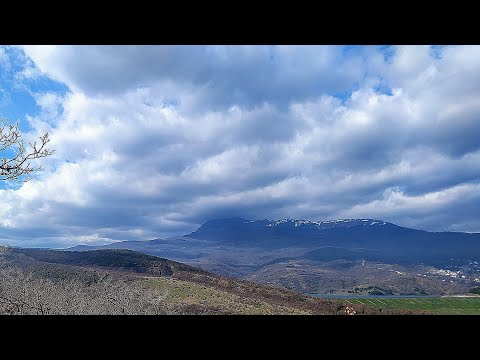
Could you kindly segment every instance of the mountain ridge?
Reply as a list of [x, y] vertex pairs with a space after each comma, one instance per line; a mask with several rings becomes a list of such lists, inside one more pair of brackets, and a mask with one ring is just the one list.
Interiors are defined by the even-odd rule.
[[[480, 249], [480, 233], [432, 232], [404, 227], [377, 219], [344, 219], [317, 221], [296, 219], [262, 220], [251, 220], [239, 218], [210, 219], [192, 232], [183, 236], [152, 240], [119, 242], [99, 247], [80, 246], [69, 250], [108, 249], [129, 249], [182, 262], [218, 274], [265, 283], [269, 283], [305, 292], [352, 291], [360, 286], [379, 286], [397, 294], [421, 293], [441, 294], [460, 293], [480, 279]], [[411, 274], [402, 278], [395, 278], [400, 274]]]
[[311, 225], [324, 226], [328, 224], [335, 226], [349, 227], [359, 225], [370, 226], [374, 225], [383, 226], [387, 225], [411, 230], [432, 233], [443, 233], [466, 234], [480, 235], [480, 232], [452, 231], [433, 231], [429, 230], [412, 228], [407, 226], [400, 225], [380, 219], [370, 218], [346, 218], [322, 220], [315, 220], [291, 218], [271, 219], [262, 219], [254, 220], [237, 217], [230, 217], [226, 218], [218, 218], [207, 220], [194, 231], [184, 236], [187, 236], [194, 233], [203, 227], [211, 223], [226, 222], [230, 222], [264, 224], [267, 226], [275, 226], [283, 224], [289, 224], [294, 223], [295, 228], [304, 225]]

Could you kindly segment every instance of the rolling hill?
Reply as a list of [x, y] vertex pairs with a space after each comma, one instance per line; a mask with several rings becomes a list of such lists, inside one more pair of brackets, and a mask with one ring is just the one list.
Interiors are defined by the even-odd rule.
[[348, 308], [360, 314], [384, 314], [407, 313], [394, 310], [381, 310], [362, 305], [353, 306], [341, 300], [314, 299], [292, 291], [260, 285], [247, 281], [237, 280], [215, 275], [199, 269], [173, 261], [128, 250], [95, 250], [83, 252], [13, 248], [0, 248], [0, 314], [331, 314], [345, 314]]

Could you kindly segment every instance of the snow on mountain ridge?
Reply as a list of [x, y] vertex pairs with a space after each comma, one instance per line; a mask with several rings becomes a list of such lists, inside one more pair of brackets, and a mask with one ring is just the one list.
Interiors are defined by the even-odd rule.
[[271, 227], [289, 223], [293, 224], [296, 227], [307, 225], [308, 226], [314, 225], [320, 227], [323, 225], [329, 225], [329, 226], [337, 224], [345, 225], [349, 226], [351, 222], [353, 226], [361, 224], [365, 226], [369, 225], [370, 226], [378, 224], [379, 225], [386, 225], [385, 221], [376, 220], [372, 219], [345, 219], [329, 220], [319, 221], [307, 220], [291, 219], [285, 218], [287, 219], [273, 220], [267, 220], [269, 223], [265, 226]]

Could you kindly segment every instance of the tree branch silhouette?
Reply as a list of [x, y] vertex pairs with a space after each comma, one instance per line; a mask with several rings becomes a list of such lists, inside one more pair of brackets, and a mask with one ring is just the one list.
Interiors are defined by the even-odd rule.
[[30, 160], [46, 157], [53, 154], [54, 150], [50, 150], [45, 147], [50, 140], [47, 132], [40, 138], [40, 142], [29, 142], [30, 147], [28, 151], [22, 138], [18, 122], [14, 125], [9, 125], [6, 119], [0, 119], [0, 153], [9, 153], [10, 157], [3, 157], [0, 162], [0, 180], [6, 181], [9, 180], [19, 182], [28, 182], [31, 178], [31, 173], [43, 170], [43, 166], [34, 167]]

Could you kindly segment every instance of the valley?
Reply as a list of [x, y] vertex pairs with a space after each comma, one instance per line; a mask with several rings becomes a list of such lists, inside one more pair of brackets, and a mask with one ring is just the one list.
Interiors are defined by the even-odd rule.
[[165, 257], [218, 274], [239, 279], [250, 280], [260, 284], [277, 286], [305, 293], [347, 293], [373, 291], [399, 295], [451, 295], [467, 293], [469, 289], [480, 284], [480, 235], [461, 233], [434, 233], [405, 228], [379, 220], [369, 219], [350, 219], [333, 221], [279, 220], [249, 220], [235, 218], [208, 221], [192, 233], [184, 236], [144, 241], [119, 242], [100, 247], [78, 246], [71, 249], [80, 251], [91, 249], [130, 249], [148, 254]]
[[189, 235], [156, 240], [119, 242], [97, 247], [81, 245], [67, 250], [0, 247], [0, 313], [19, 314], [315, 314], [402, 314], [410, 313], [473, 314], [478, 313], [478, 298], [455, 298], [478, 288], [480, 276], [478, 234], [420, 232], [380, 221], [364, 219], [318, 222], [293, 220], [271, 221], [254, 221], [235, 218], [209, 221]]

